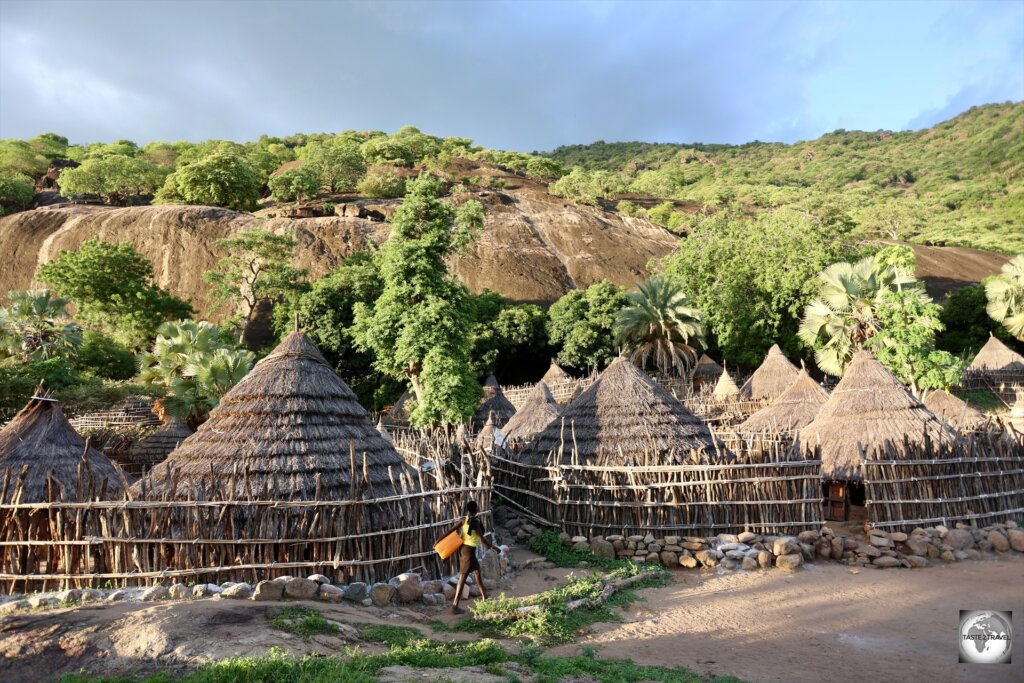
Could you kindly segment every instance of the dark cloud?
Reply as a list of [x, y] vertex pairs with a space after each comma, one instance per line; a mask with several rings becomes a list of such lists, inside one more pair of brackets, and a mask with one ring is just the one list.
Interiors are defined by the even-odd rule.
[[[836, 127], [877, 129], [933, 121], [987, 100], [1024, 99], [1020, 40], [1024, 3], [915, 5], [912, 12], [890, 17], [899, 29], [888, 36], [875, 29], [878, 19], [855, 5], [759, 2], [702, 4], [571, 2], [543, 3], [295, 2], [88, 2], [0, 1], [0, 137], [25, 137], [51, 129], [80, 142], [125, 137], [139, 141], [212, 138], [253, 139], [260, 134], [373, 128], [391, 131], [409, 123], [436, 134], [469, 136], [488, 146], [528, 150], [599, 139], [731, 142], [809, 138]], [[918, 69], [942, 55], [979, 66], [953, 75]], [[900, 49], [898, 68], [878, 69], [886, 52]], [[971, 32], [957, 34], [949, 25], [971, 19]]]

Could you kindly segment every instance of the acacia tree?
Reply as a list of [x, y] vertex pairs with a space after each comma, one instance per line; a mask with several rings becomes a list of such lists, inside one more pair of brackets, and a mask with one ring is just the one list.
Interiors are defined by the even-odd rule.
[[327, 142], [310, 143], [303, 169], [308, 169], [317, 179], [319, 186], [332, 193], [350, 191], [354, 189], [358, 181], [367, 170], [361, 155], [359, 143], [349, 139], [342, 138]]
[[156, 201], [160, 203], [179, 203], [225, 207], [240, 211], [248, 211], [256, 208], [261, 192], [263, 182], [256, 168], [242, 155], [229, 152], [216, 152], [208, 156], [180, 167], [167, 177], [164, 185], [157, 194]]
[[446, 265], [447, 258], [466, 247], [483, 226], [483, 208], [478, 202], [466, 202], [460, 209], [441, 199], [443, 182], [424, 173], [411, 183], [404, 202], [394, 216], [391, 235], [379, 254], [382, 294], [372, 306], [362, 303], [356, 303], [354, 332], [357, 344], [375, 355], [375, 366], [386, 375], [407, 381], [415, 392], [417, 405], [411, 416], [412, 423], [420, 425], [461, 423], [473, 414], [480, 390], [474, 375], [470, 355], [472, 313], [468, 290], [451, 276]]
[[264, 229], [255, 229], [230, 238], [219, 239], [216, 243], [218, 247], [227, 251], [228, 255], [220, 259], [215, 270], [204, 272], [203, 279], [211, 285], [211, 293], [215, 301], [219, 303], [230, 301], [236, 304], [242, 317], [238, 340], [241, 344], [261, 302], [278, 300], [302, 291], [306, 270], [296, 268], [291, 264], [296, 242], [290, 234], [278, 235]]
[[143, 158], [114, 154], [86, 159], [79, 167], [65, 169], [61, 174], [59, 183], [62, 196], [72, 198], [78, 195], [91, 194], [98, 195], [111, 204], [124, 204], [134, 197], [143, 197], [154, 194], [162, 185], [169, 174], [168, 170], [157, 165]]
[[614, 359], [617, 353], [613, 331], [616, 315], [629, 304], [625, 289], [606, 280], [590, 285], [586, 290], [571, 290], [554, 303], [549, 310], [548, 333], [552, 345], [561, 347], [558, 356], [559, 363], [581, 370], [604, 367]]
[[1007, 330], [1019, 340], [1024, 341], [1024, 255], [1019, 255], [1003, 265], [1001, 274], [986, 281], [985, 289], [988, 302], [986, 309], [992, 319], [1004, 325]]
[[704, 345], [704, 332], [701, 312], [692, 306], [689, 299], [678, 284], [666, 278], [652, 277], [639, 285], [636, 291], [628, 294], [629, 306], [617, 312], [614, 327], [616, 341], [628, 351], [633, 362], [643, 368], [652, 359], [657, 370], [664, 375], [675, 369], [682, 376], [696, 361], [696, 353], [690, 342]]

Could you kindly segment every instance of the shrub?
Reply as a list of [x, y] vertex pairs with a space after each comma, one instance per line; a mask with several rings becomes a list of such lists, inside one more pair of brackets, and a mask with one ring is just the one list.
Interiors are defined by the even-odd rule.
[[86, 331], [83, 336], [83, 342], [78, 352], [75, 365], [80, 370], [88, 372], [98, 377], [113, 380], [128, 380], [135, 376], [137, 370], [135, 357], [129, 350], [112, 338], [95, 331]]
[[240, 211], [248, 211], [256, 208], [260, 197], [262, 185], [258, 172], [243, 156], [228, 152], [218, 152], [180, 168], [168, 177], [155, 199], [160, 203], [181, 203], [224, 207]]
[[34, 185], [31, 179], [26, 176], [12, 174], [10, 175], [0, 175], [0, 216], [27, 209], [31, 204], [35, 194]]
[[376, 165], [370, 167], [365, 175], [357, 184], [356, 188], [360, 195], [377, 198], [397, 198], [405, 195], [406, 187], [406, 180], [397, 171], [394, 167], [387, 165]]
[[125, 204], [130, 198], [152, 195], [162, 186], [168, 174], [167, 170], [143, 158], [135, 158], [117, 154], [86, 159], [79, 167], [63, 169], [59, 181], [62, 196], [69, 198], [86, 194], [99, 195], [110, 204]]
[[301, 201], [316, 194], [320, 187], [320, 181], [313, 172], [304, 168], [289, 169], [270, 177], [268, 181], [268, 185], [272, 198], [282, 202]]

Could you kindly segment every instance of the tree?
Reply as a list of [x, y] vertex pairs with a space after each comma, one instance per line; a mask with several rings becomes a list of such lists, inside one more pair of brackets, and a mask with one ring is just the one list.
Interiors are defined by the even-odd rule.
[[701, 312], [690, 305], [689, 299], [677, 283], [667, 278], [651, 277], [628, 295], [629, 305], [617, 312], [614, 327], [616, 342], [629, 352], [631, 360], [641, 367], [647, 367], [649, 360], [660, 373], [667, 375], [674, 369], [681, 377], [696, 363], [696, 352], [690, 344], [691, 340], [700, 345], [704, 345], [704, 332]]
[[1018, 255], [1002, 266], [1000, 275], [991, 278], [986, 282], [985, 289], [988, 302], [986, 310], [990, 317], [1004, 326], [1017, 339], [1024, 341], [1024, 255]]
[[17, 358], [26, 363], [74, 356], [82, 343], [82, 330], [70, 317], [66, 307], [71, 301], [53, 295], [49, 290], [36, 291], [12, 291], [7, 295], [11, 302], [8, 306], [0, 308], [0, 355]]
[[806, 307], [799, 332], [800, 339], [814, 350], [816, 362], [821, 371], [840, 377], [856, 351], [865, 348], [868, 341], [879, 332], [882, 324], [878, 316], [878, 308], [887, 293], [907, 291], [923, 303], [929, 301], [917, 281], [903, 269], [892, 266], [880, 266], [873, 255], [854, 263], [839, 262], [831, 265], [818, 276], [820, 287], [817, 298]]
[[702, 312], [704, 327], [729, 363], [751, 367], [758, 365], [771, 345], [777, 343], [790, 355], [797, 355], [803, 347], [796, 336], [802, 310], [818, 291], [817, 276], [825, 267], [854, 253], [848, 242], [828, 224], [811, 214], [789, 210], [775, 210], [752, 217], [726, 211], [700, 218], [688, 238], [680, 241], [676, 251], [661, 262], [665, 276], [674, 280], [693, 297], [693, 305]]
[[410, 141], [402, 139], [393, 135], [392, 137], [373, 137], [362, 143], [360, 147], [360, 153], [366, 165], [375, 165], [384, 164], [410, 167], [416, 162], [416, 153]]
[[410, 417], [418, 425], [461, 423], [472, 416], [480, 390], [473, 373], [470, 356], [472, 313], [467, 289], [449, 274], [446, 259], [468, 246], [482, 227], [483, 209], [477, 202], [468, 202], [458, 209], [451, 203], [440, 199], [444, 186], [441, 181], [425, 173], [410, 183], [405, 200], [393, 218], [391, 236], [380, 252], [379, 263], [384, 290], [373, 306], [357, 302], [355, 309], [355, 337], [359, 347], [374, 354], [376, 368], [392, 378], [408, 381], [416, 395], [417, 406]]
[[160, 203], [179, 203], [218, 206], [241, 211], [249, 211], [256, 208], [261, 194], [262, 182], [256, 169], [242, 155], [226, 152], [218, 152], [179, 168], [167, 178], [156, 199]]
[[356, 188], [359, 194], [363, 196], [377, 198], [395, 198], [402, 197], [406, 192], [406, 178], [391, 165], [374, 165], [369, 168], [363, 178], [357, 183]]
[[301, 201], [315, 195], [320, 188], [320, 182], [316, 174], [306, 168], [291, 168], [271, 176], [268, 180], [268, 185], [272, 197], [281, 202]]
[[30, 178], [20, 175], [10, 175], [0, 174], [0, 216], [30, 208], [35, 195], [34, 184]]
[[552, 345], [561, 347], [558, 357], [560, 363], [580, 370], [603, 368], [617, 356], [617, 350], [614, 341], [613, 329], [617, 313], [630, 304], [625, 289], [604, 279], [584, 290], [571, 290], [554, 303], [548, 311], [549, 320], [547, 327], [548, 335]]
[[216, 270], [204, 272], [203, 279], [211, 285], [211, 293], [215, 301], [222, 303], [230, 301], [240, 308], [243, 320], [237, 340], [241, 344], [261, 302], [271, 302], [299, 294], [303, 289], [303, 281], [308, 271], [293, 266], [292, 262], [296, 240], [289, 234], [278, 235], [262, 229], [255, 229], [230, 238], [217, 240], [216, 245], [229, 254], [219, 260]]
[[316, 177], [319, 186], [331, 193], [352, 191], [366, 171], [358, 142], [346, 139], [336, 140], [329, 142], [313, 143], [309, 146], [304, 167]]
[[132, 379], [137, 373], [136, 360], [134, 354], [114, 339], [96, 331], [86, 331], [83, 336], [82, 344], [78, 351], [74, 364], [77, 369], [101, 378], [119, 381]]
[[34, 149], [27, 141], [9, 139], [0, 141], [0, 176], [7, 175], [26, 176], [33, 180], [46, 172], [50, 162], [48, 158]]
[[545, 368], [551, 357], [547, 352], [546, 316], [541, 308], [531, 304], [512, 305], [501, 294], [487, 290], [478, 295], [471, 295], [473, 325], [471, 337], [470, 353], [477, 377], [482, 378], [497, 373], [498, 367], [515, 372], [524, 363], [538, 365], [539, 360]]
[[872, 350], [877, 360], [890, 369], [900, 380], [909, 385], [913, 394], [921, 399], [927, 389], [947, 389], [958, 384], [962, 377], [965, 363], [948, 352], [936, 350], [935, 343], [936, 333], [943, 329], [939, 316], [941, 307], [920, 296], [920, 290], [906, 289], [884, 293], [877, 305], [878, 332], [868, 340], [866, 346]]
[[171, 413], [193, 425], [202, 422], [224, 394], [244, 377], [252, 367], [255, 357], [251, 352], [234, 348], [225, 342], [219, 328], [204, 321], [197, 322], [189, 320], [170, 322], [161, 325], [151, 350], [140, 358], [140, 381], [162, 390], [166, 395], [164, 405]]
[[127, 242], [115, 245], [95, 237], [83, 242], [78, 251], [61, 251], [57, 258], [39, 267], [35, 277], [74, 302], [79, 321], [98, 326], [131, 348], [141, 348], [148, 344], [160, 324], [165, 321], [185, 317], [192, 313], [191, 305], [155, 285], [152, 265]]
[[86, 159], [79, 167], [64, 169], [61, 173], [59, 183], [62, 196], [72, 198], [79, 195], [90, 194], [99, 195], [108, 203], [118, 205], [128, 203], [131, 198], [152, 195], [161, 187], [169, 174], [167, 170], [156, 165], [143, 158], [135, 158], [122, 155], [109, 155]]
[[1005, 328], [997, 327], [993, 330], [993, 322], [986, 311], [987, 304], [986, 289], [984, 284], [966, 286], [948, 295], [942, 307], [939, 317], [944, 329], [937, 337], [936, 345], [938, 349], [948, 351], [957, 355], [967, 355], [972, 356], [985, 344], [991, 332], [1005, 341], [1012, 339]]

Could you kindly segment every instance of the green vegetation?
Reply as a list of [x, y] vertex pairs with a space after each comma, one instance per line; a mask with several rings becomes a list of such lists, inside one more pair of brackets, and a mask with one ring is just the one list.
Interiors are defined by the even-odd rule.
[[35, 193], [33, 181], [26, 176], [18, 174], [0, 174], [0, 216], [27, 209], [31, 206]]
[[272, 628], [284, 631], [301, 637], [305, 640], [309, 640], [313, 635], [334, 634], [339, 631], [338, 624], [328, 621], [319, 611], [303, 606], [289, 606], [276, 610], [267, 610], [267, 617]]
[[423, 638], [422, 633], [417, 629], [410, 627], [378, 624], [376, 625], [365, 625], [359, 629], [361, 639], [367, 642], [382, 643], [391, 646], [405, 646], [412, 642]]
[[549, 308], [548, 334], [551, 344], [562, 347], [557, 357], [560, 363], [578, 370], [584, 370], [604, 367], [616, 357], [617, 351], [614, 342], [613, 328], [617, 313], [630, 304], [624, 288], [604, 280], [589, 287], [585, 290], [570, 290]]
[[62, 195], [67, 198], [73, 198], [80, 195], [99, 195], [107, 204], [120, 205], [130, 204], [134, 199], [152, 196], [160, 189], [169, 174], [168, 170], [143, 158], [126, 156], [118, 154], [88, 158], [78, 167], [65, 169], [61, 172], [59, 184]]
[[646, 367], [653, 361], [654, 368], [666, 375], [674, 370], [681, 376], [696, 363], [696, 353], [690, 342], [700, 345], [704, 345], [704, 332], [701, 312], [692, 306], [677, 282], [667, 278], [651, 277], [628, 295], [629, 306], [617, 312], [614, 327], [616, 341], [630, 353], [631, 360], [641, 367]]
[[858, 235], [919, 242], [934, 241], [1011, 253], [1024, 252], [1024, 187], [1024, 103], [982, 105], [926, 130], [893, 133], [886, 131], [866, 132], [838, 130], [814, 140], [792, 144], [754, 142], [738, 146], [693, 144], [603, 143], [561, 147], [549, 155], [567, 167], [574, 167], [573, 187], [588, 188], [591, 174], [614, 174], [628, 191], [681, 200], [720, 210], [734, 208], [755, 212], [786, 207], [817, 214], [818, 208], [831, 203], [851, 216]]
[[164, 185], [156, 195], [156, 202], [170, 204], [177, 203], [220, 206], [241, 211], [254, 210], [261, 195], [261, 190], [264, 180], [252, 163], [243, 156], [226, 152], [218, 152], [192, 163], [184, 165], [168, 176]]
[[406, 178], [394, 166], [386, 164], [378, 164], [370, 167], [362, 178], [357, 183], [356, 188], [361, 195], [377, 198], [396, 198], [404, 196], [406, 191]]
[[158, 326], [164, 321], [186, 317], [192, 313], [191, 305], [155, 285], [152, 265], [128, 243], [114, 245], [96, 237], [85, 241], [77, 251], [61, 251], [58, 257], [40, 266], [35, 277], [75, 304], [77, 317], [80, 322], [93, 325], [132, 348], [142, 348], [152, 339]]
[[1024, 341], [1024, 254], [1017, 256], [1002, 267], [1000, 275], [990, 278], [985, 285], [985, 289], [988, 302], [986, 310], [992, 319], [1002, 324], [1008, 332], [1019, 340]]
[[351, 191], [365, 172], [366, 168], [361, 155], [358, 141], [345, 137], [340, 137], [333, 140], [312, 143], [305, 148], [305, 163], [301, 168], [312, 174], [319, 187], [330, 193]]
[[379, 264], [383, 287], [381, 295], [372, 306], [361, 302], [355, 304], [355, 339], [359, 348], [374, 354], [377, 370], [395, 379], [409, 381], [415, 393], [418, 405], [410, 417], [414, 424], [457, 424], [469, 418], [475, 409], [480, 389], [472, 371], [470, 348], [472, 313], [468, 290], [449, 274], [446, 259], [471, 243], [483, 225], [483, 208], [478, 202], [467, 202], [458, 208], [440, 197], [445, 186], [437, 179], [424, 174], [411, 183], [405, 201], [393, 218], [391, 236], [380, 252]]
[[8, 293], [9, 305], [0, 309], [0, 357], [15, 358], [26, 363], [65, 357], [76, 353], [82, 343], [82, 328], [71, 320], [66, 307], [71, 302], [67, 299], [54, 296], [49, 290], [38, 291], [16, 291]]
[[288, 169], [272, 176], [268, 180], [268, 187], [273, 198], [281, 202], [301, 201], [315, 195], [320, 187], [320, 181], [316, 174], [306, 168], [302, 167]]

